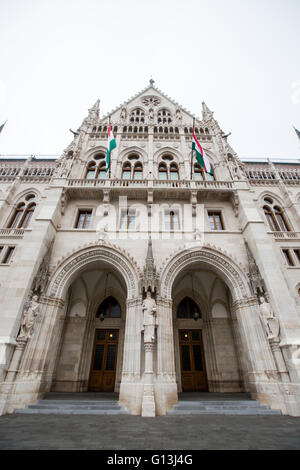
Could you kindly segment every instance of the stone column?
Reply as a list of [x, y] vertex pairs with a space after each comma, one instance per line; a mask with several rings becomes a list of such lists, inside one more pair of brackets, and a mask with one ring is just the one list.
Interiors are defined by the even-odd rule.
[[155, 412], [154, 386], [153, 384], [154, 382], [153, 357], [154, 347], [154, 342], [149, 342], [145, 343], [144, 342], [145, 358], [144, 384], [143, 392], [142, 409], [142, 413], [141, 413], [143, 417], [154, 417], [156, 413]]
[[174, 339], [172, 315], [172, 301], [169, 299], [158, 297], [157, 300], [157, 324], [157, 375], [155, 385], [156, 415], [165, 415], [167, 411], [171, 409], [174, 405], [178, 403], [178, 397], [176, 379], [174, 348]]
[[141, 341], [142, 309], [142, 297], [138, 297], [134, 299], [127, 300], [126, 305], [126, 317], [124, 343], [122, 372], [121, 379], [119, 399], [120, 404], [125, 406], [133, 415], [140, 415], [142, 406], [143, 384], [141, 380]]
[[273, 408], [285, 410], [284, 401], [279, 388], [280, 380], [274, 358], [260, 320], [259, 313], [259, 307], [252, 298], [247, 301], [247, 299], [240, 300], [233, 303], [233, 307], [236, 315], [244, 354], [243, 355], [246, 360], [247, 371], [243, 371], [246, 382], [246, 388], [251, 394], [253, 398], [258, 399], [260, 403], [269, 405]]

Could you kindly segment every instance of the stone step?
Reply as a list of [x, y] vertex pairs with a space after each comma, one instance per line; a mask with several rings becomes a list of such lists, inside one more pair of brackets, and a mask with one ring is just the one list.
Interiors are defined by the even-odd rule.
[[222, 401], [204, 400], [201, 400], [197, 401], [179, 401], [177, 406], [186, 407], [209, 406], [248, 406], [250, 407], [263, 406], [254, 400], [250, 401], [233, 401], [235, 400], [229, 401]]
[[[88, 398], [88, 394], [77, 396], [74, 400], [74, 394], [69, 400], [70, 394], [53, 394], [49, 393], [44, 399], [38, 401], [34, 404], [26, 406], [24, 409], [16, 410], [15, 413], [30, 414], [93, 414], [106, 415], [131, 414], [122, 406], [120, 406], [116, 395], [108, 394], [107, 397], [100, 395], [99, 398], [92, 394], [91, 399]], [[110, 398], [113, 396], [114, 399]]]
[[72, 404], [74, 405], [66, 404], [58, 404], [54, 405], [50, 404], [38, 404], [34, 405], [29, 405], [28, 408], [31, 409], [64, 409], [68, 410], [77, 409], [101, 410], [117, 410], [121, 408], [119, 406], [97, 405], [79, 405]]
[[15, 410], [15, 413], [22, 414], [51, 414], [74, 415], [110, 415], [131, 414], [123, 408], [117, 409], [100, 409], [92, 410], [87, 408], [83, 409], [77, 409], [55, 408], [42, 408], [34, 409], [30, 407], [19, 410]]
[[258, 402], [254, 400], [239, 400], [235, 401], [231, 400], [222, 400], [218, 401], [214, 400], [202, 400], [198, 401], [181, 401], [168, 412], [168, 415], [181, 415], [188, 414], [186, 415], [199, 414], [215, 414], [248, 415], [281, 415], [281, 410], [273, 410], [268, 406], [262, 405]]
[[74, 401], [58, 400], [38, 400], [35, 406], [45, 406], [43, 405], [50, 406], [98, 406], [111, 407], [115, 407], [119, 406], [118, 402], [116, 401], [95, 401], [97, 400], [91, 401], [80, 401], [72, 400]]
[[249, 409], [230, 410], [222, 409], [213, 409], [209, 410], [207, 409], [201, 410], [198, 409], [194, 410], [172, 410], [167, 413], [169, 415], [202, 415], [200, 414], [209, 415], [213, 414], [216, 415], [246, 415], [250, 416], [259, 415], [281, 415], [281, 412], [279, 410]]

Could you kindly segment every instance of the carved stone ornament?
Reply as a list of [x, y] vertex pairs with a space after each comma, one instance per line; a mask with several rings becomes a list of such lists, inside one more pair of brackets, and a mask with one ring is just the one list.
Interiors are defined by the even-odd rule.
[[155, 106], [153, 107], [160, 105], [161, 101], [161, 99], [159, 97], [155, 96], [144, 96], [141, 100], [144, 105], [147, 106]]
[[247, 243], [245, 242], [248, 260], [249, 270], [248, 276], [249, 278], [250, 284], [252, 288], [253, 294], [256, 294], [257, 296], [262, 295], [266, 292], [266, 289], [265, 284], [254, 258]]
[[33, 333], [34, 326], [36, 318], [40, 311], [40, 305], [38, 301], [38, 296], [34, 294], [31, 301], [26, 302], [24, 309], [23, 318], [19, 334], [16, 341], [22, 341], [30, 339]]
[[38, 271], [33, 281], [31, 292], [35, 295], [39, 296], [45, 292], [48, 284], [50, 275], [50, 271], [49, 267], [53, 243], [52, 241], [51, 245], [48, 250], [41, 263]]

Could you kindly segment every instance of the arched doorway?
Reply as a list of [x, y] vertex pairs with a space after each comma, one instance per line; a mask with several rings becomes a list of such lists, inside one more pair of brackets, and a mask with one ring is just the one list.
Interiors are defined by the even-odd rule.
[[127, 290], [123, 278], [115, 269], [104, 262], [97, 262], [81, 271], [70, 286], [68, 292], [68, 303], [58, 361], [52, 386], [52, 391], [70, 391], [115, 392], [119, 391], [121, 381], [122, 359], [126, 313], [126, 304]]
[[198, 262], [179, 272], [174, 281], [172, 290], [173, 304], [173, 317], [175, 362], [178, 391], [187, 392], [239, 392], [243, 390], [243, 383], [238, 356], [237, 347], [231, 315], [231, 298], [229, 289], [222, 279], [214, 272]]
[[[91, 368], [89, 380], [88, 390], [95, 392], [113, 392], [115, 388], [116, 375], [120, 328], [97, 328], [95, 332], [94, 346], [93, 348]], [[103, 300], [97, 310], [96, 317], [103, 321], [106, 319], [121, 319], [121, 308], [118, 302], [114, 297], [110, 295]]]

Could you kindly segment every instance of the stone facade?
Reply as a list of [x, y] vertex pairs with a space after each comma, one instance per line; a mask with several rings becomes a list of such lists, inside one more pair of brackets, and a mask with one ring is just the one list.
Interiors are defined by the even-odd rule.
[[[203, 102], [202, 119], [196, 118], [156, 88], [152, 80], [149, 86], [106, 116], [100, 117], [99, 101], [91, 108], [70, 145], [58, 160], [28, 159], [1, 159], [0, 165], [0, 413], [8, 413], [32, 403], [49, 391], [83, 392], [90, 389], [92, 369], [95, 365], [95, 332], [114, 332], [118, 339], [110, 351], [114, 351], [114, 366], [105, 379], [113, 381], [110, 389], [119, 393], [119, 400], [132, 414], [146, 416], [163, 415], [177, 403], [179, 394], [191, 378], [184, 364], [184, 332], [194, 338], [201, 332], [201, 341], [192, 342], [195, 369], [200, 370], [207, 390], [215, 392], [250, 392], [252, 397], [288, 415], [300, 416], [300, 211], [300, 162], [242, 162], [230, 146], [212, 113]], [[214, 179], [201, 172], [194, 155], [191, 166], [193, 120], [197, 139], [204, 149], [214, 171]], [[110, 173], [105, 172], [105, 157], [109, 122], [118, 145], [112, 154]], [[98, 307], [111, 298], [120, 307], [120, 315], [101, 315]], [[179, 314], [184, 305], [196, 305], [196, 310]], [[197, 354], [201, 344], [202, 366], [196, 369]], [[145, 312], [154, 317], [152, 323], [145, 320]]]

